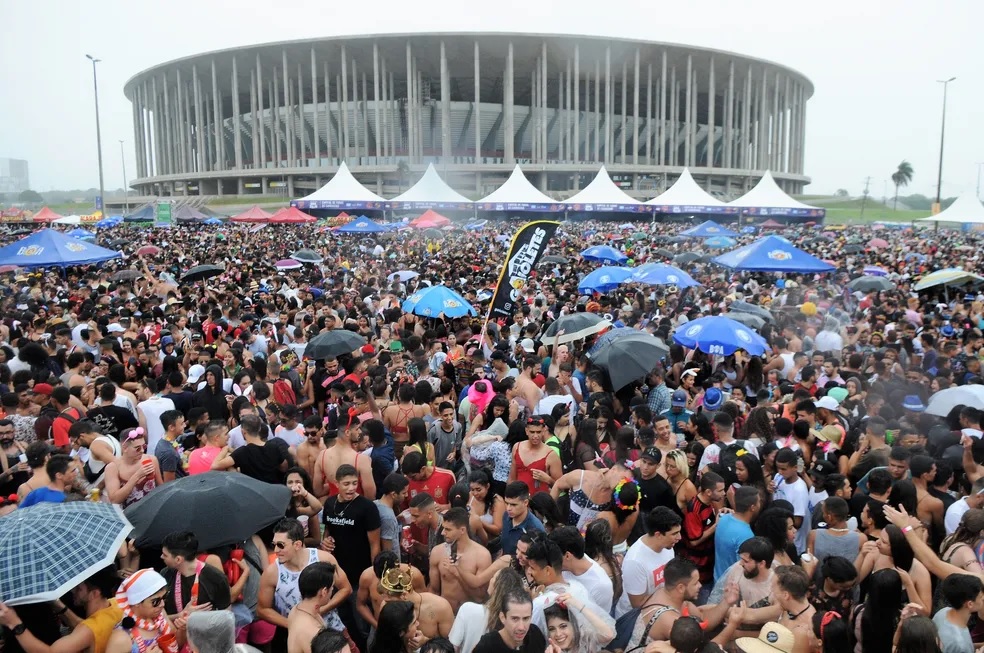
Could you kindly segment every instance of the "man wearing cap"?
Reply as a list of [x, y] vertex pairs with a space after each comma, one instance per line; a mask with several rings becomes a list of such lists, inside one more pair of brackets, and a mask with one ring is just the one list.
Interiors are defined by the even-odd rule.
[[32, 389], [32, 400], [39, 408], [39, 413], [37, 418], [34, 422], [34, 428], [36, 439], [40, 440], [44, 440], [48, 438], [53, 421], [57, 417], [59, 412], [55, 407], [51, 405], [50, 398], [54, 388], [49, 383], [36, 383]]
[[694, 413], [686, 408], [688, 401], [688, 395], [686, 391], [682, 389], [676, 389], [671, 396], [671, 408], [661, 413], [661, 416], [666, 418], [669, 422], [672, 432], [681, 435], [685, 435], [690, 426]]
[[824, 396], [815, 402], [816, 412], [816, 429], [814, 433], [818, 441], [818, 445], [826, 453], [831, 450], [839, 449], [843, 444], [846, 433], [845, 425], [841, 420], [838, 411], [838, 403], [832, 396]]

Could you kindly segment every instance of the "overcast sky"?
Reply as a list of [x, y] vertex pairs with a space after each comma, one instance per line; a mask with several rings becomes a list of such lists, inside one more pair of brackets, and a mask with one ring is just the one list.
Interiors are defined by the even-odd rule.
[[337, 2], [309, 0], [217, 2], [210, 0], [156, 2], [112, 0], [3, 0], [0, 4], [2, 66], [0, 70], [0, 156], [28, 159], [33, 188], [40, 191], [98, 186], [91, 69], [86, 52], [99, 57], [100, 93], [106, 188], [123, 186], [119, 140], [123, 140], [128, 175], [135, 171], [131, 106], [122, 93], [125, 81], [139, 71], [171, 59], [216, 49], [273, 41], [345, 34], [468, 30], [590, 34], [658, 40], [718, 48], [773, 60], [798, 70], [814, 81], [815, 93], [807, 106], [806, 173], [814, 179], [807, 193], [832, 193], [840, 187], [859, 195], [869, 175], [872, 194], [880, 197], [899, 161], [908, 159], [916, 172], [910, 191], [935, 195], [943, 88], [936, 80], [956, 76], [949, 90], [943, 196], [975, 189], [984, 146], [980, 116], [984, 97], [984, 41], [978, 34], [984, 19], [984, 4], [978, 0], [946, 0], [934, 3], [878, 0], [828, 0], [822, 3], [769, 0], [695, 0], [673, 3], [633, 0], [506, 0], [466, 3], [456, 0]]

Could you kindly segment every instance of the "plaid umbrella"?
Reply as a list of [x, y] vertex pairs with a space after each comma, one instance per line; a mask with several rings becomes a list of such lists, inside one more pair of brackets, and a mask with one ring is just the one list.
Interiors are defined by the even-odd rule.
[[118, 506], [102, 503], [71, 502], [67, 503], [44, 503], [0, 517], [0, 588], [0, 600], [9, 605], [18, 605], [54, 601], [101, 569], [113, 563], [121, 546], [132, 527]]

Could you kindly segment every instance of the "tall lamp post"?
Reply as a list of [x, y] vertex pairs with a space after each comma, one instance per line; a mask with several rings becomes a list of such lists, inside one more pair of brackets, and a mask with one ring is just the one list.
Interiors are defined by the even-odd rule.
[[97, 150], [99, 177], [99, 187], [98, 210], [102, 211], [104, 218], [106, 213], [104, 190], [103, 164], [102, 160], [100, 120], [98, 98], [98, 90], [96, 65], [100, 60], [88, 54], [84, 55], [91, 61], [93, 73], [94, 97], [96, 121]]
[[124, 197], [125, 209], [124, 214], [128, 215], [129, 211], [128, 206], [128, 191], [126, 170], [125, 165], [124, 144], [124, 140], [119, 140], [121, 156], [121, 161], [123, 176], [123, 183]]
[[946, 108], [947, 92], [948, 84], [956, 79], [955, 76], [945, 80], [937, 80], [937, 83], [943, 84], [943, 100], [941, 126], [940, 151], [938, 169], [938, 178], [936, 202], [936, 211], [941, 211], [941, 192], [944, 145]]

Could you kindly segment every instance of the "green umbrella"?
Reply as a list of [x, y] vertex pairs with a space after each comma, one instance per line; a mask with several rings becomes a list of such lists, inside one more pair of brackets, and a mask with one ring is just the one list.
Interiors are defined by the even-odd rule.
[[645, 240], [649, 238], [649, 235], [643, 232], [634, 232], [630, 237], [631, 240], [636, 241]]

